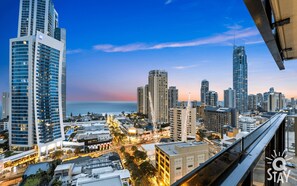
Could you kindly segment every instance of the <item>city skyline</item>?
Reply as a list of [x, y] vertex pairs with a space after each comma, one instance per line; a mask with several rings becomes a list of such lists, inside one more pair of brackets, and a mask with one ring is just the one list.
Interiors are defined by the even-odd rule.
[[[297, 80], [297, 64], [293, 61], [285, 62], [288, 68], [284, 71], [278, 71], [269, 52], [244, 5], [241, 1], [231, 1], [227, 3], [228, 11], [220, 10], [217, 4], [213, 10], [204, 10], [204, 6], [210, 6], [214, 3], [219, 4], [227, 2], [217, 2], [172, 1], [165, 1], [159, 0], [147, 2], [133, 2], [131, 7], [122, 2], [102, 1], [100, 6], [90, 6], [98, 2], [79, 3], [77, 0], [64, 6], [62, 1], [54, 0], [55, 6], [62, 21], [60, 25], [67, 28], [67, 62], [67, 95], [68, 101], [136, 101], [136, 87], [145, 85], [147, 78], [147, 74], [150, 70], [163, 69], [168, 72], [168, 86], [176, 86], [179, 90], [180, 100], [186, 100], [190, 91], [192, 100], [200, 100], [200, 85], [203, 78], [210, 81], [210, 89], [219, 93], [219, 100], [223, 100], [223, 91], [232, 85], [232, 54], [234, 38], [237, 45], [245, 45], [248, 58], [249, 78], [249, 94], [265, 93], [271, 86], [285, 94], [286, 98], [297, 97], [297, 93], [294, 92], [294, 86]], [[0, 47], [4, 49], [0, 51], [0, 92], [8, 91], [8, 69], [9, 61], [8, 57], [9, 45], [8, 39], [16, 36], [18, 16], [19, 0], [11, 0], [9, 1], [2, 1], [0, 21], [2, 25], [6, 25], [3, 29]], [[114, 16], [107, 17], [108, 10]], [[72, 13], [82, 12], [77, 17]], [[213, 16], [216, 11], [222, 16]], [[199, 20], [203, 16], [207, 17], [207, 20]], [[139, 14], [142, 20], [134, 16]], [[215, 19], [217, 24], [212, 24]], [[4, 9], [9, 5], [10, 9]], [[111, 5], [117, 3], [116, 7]]]

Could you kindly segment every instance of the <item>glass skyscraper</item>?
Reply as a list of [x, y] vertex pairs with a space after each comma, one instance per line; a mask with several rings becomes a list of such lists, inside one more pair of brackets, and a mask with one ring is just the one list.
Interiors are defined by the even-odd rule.
[[206, 104], [206, 94], [209, 90], [209, 82], [207, 80], [203, 80], [201, 83], [201, 87], [200, 91], [201, 101], [200, 99], [201, 103], [202, 105], [203, 103]]
[[11, 128], [9, 136], [10, 138], [9, 142], [12, 150], [25, 150], [30, 149], [37, 145], [40, 153], [46, 153], [50, 150], [61, 146], [64, 134], [63, 129], [63, 111], [62, 107], [63, 99], [63, 79], [63, 72], [66, 63], [65, 56], [65, 52], [66, 34], [64, 29], [57, 28], [58, 24], [58, 15], [51, 0], [21, 0], [19, 20], [18, 37], [10, 40], [10, 91], [11, 95], [10, 102], [11, 107], [10, 114], [10, 124]]
[[247, 112], [248, 108], [248, 76], [247, 55], [246, 55], [244, 46], [234, 46], [233, 53], [233, 89], [235, 90], [236, 94], [236, 108], [240, 113], [245, 112]]

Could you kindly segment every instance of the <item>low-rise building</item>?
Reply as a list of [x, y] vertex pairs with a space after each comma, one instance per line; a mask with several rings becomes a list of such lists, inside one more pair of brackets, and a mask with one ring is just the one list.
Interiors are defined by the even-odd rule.
[[156, 167], [158, 174], [162, 180], [167, 186], [172, 184], [197, 167], [202, 163], [209, 159], [209, 153], [208, 144], [203, 142], [173, 142], [171, 143], [159, 144], [155, 146], [156, 148]]
[[251, 117], [241, 116], [240, 118], [239, 116], [239, 121], [238, 123], [239, 127], [242, 131], [251, 132], [256, 128], [256, 124], [257, 120]]
[[34, 150], [25, 151], [8, 157], [1, 159], [0, 160], [0, 174], [2, 171], [9, 170], [13, 167], [17, 167], [19, 165], [32, 163], [34, 163], [37, 161], [38, 157], [38, 153], [37, 151], [33, 149]]
[[153, 143], [149, 144], [143, 144], [141, 145], [141, 149], [145, 152], [146, 152], [147, 155], [152, 165], [155, 166], [155, 145], [159, 144], [157, 143]]
[[[63, 147], [67, 148], [71, 148], [76, 149], [74, 148], [78, 147], [82, 149], [88, 149], [89, 151], [96, 150], [105, 150], [110, 148], [112, 140], [112, 137], [108, 127], [106, 123], [104, 122], [97, 122], [91, 121], [93, 122], [82, 122], [77, 126], [75, 126], [77, 130], [72, 138], [69, 137], [72, 136], [74, 132], [73, 128], [71, 128], [67, 131], [66, 132], [65, 136], [68, 141], [63, 141]], [[74, 127], [72, 124], [71, 127]]]
[[72, 160], [65, 162], [62, 164], [57, 166], [54, 173], [54, 178], [61, 181], [63, 186], [69, 186], [67, 185], [76, 186], [80, 186], [101, 185], [124, 186], [129, 186], [130, 173], [127, 169], [123, 169], [119, 156], [115, 153], [111, 153], [100, 156], [99, 158], [89, 158], [85, 157]]

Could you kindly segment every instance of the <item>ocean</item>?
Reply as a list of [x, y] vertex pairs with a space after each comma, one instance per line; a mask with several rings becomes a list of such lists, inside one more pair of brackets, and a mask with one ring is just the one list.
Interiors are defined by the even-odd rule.
[[101, 102], [67, 102], [66, 113], [67, 116], [70, 116], [71, 112], [74, 115], [82, 114], [87, 114], [88, 112], [92, 113], [112, 113], [117, 114], [123, 112], [121, 111], [128, 112], [136, 112], [137, 110], [137, 103], [135, 102], [115, 101], [103, 101]]
[[[111, 113], [118, 114], [122, 112], [122, 111], [129, 112], [136, 112], [137, 110], [137, 103], [135, 102], [115, 101], [103, 101], [101, 102], [67, 102], [67, 116], [70, 116], [71, 112], [74, 115], [82, 114], [83, 115], [89, 113], [87, 112], [94, 113]], [[0, 103], [0, 118], [2, 118], [2, 106]]]

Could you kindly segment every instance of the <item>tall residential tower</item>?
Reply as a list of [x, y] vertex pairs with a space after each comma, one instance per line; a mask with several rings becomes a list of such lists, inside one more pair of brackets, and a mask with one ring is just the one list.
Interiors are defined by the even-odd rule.
[[[167, 123], [168, 121], [168, 76], [167, 72], [160, 70], [153, 70], [149, 72], [148, 83], [149, 81], [148, 86], [149, 92], [151, 96], [152, 105], [154, 110], [155, 119], [157, 123]], [[149, 118], [152, 119], [152, 116], [151, 109], [149, 109]]]
[[178, 103], [178, 89], [174, 86], [170, 86], [168, 90], [168, 103], [169, 109], [172, 108], [177, 107]]
[[236, 95], [234, 90], [230, 88], [226, 90], [224, 90], [224, 107], [229, 108], [235, 108], [236, 104]]
[[245, 48], [242, 46], [234, 46], [233, 55], [233, 89], [235, 90], [236, 94], [236, 108], [240, 113], [245, 112], [247, 112], [248, 108], [248, 71], [247, 60], [247, 56], [245, 52]]
[[37, 146], [40, 153], [45, 154], [50, 150], [54, 149], [61, 146], [64, 135], [63, 128], [63, 108], [62, 104], [63, 100], [63, 84], [66, 78], [63, 79], [63, 70], [65, 70], [65, 44], [66, 40], [65, 29], [58, 29], [58, 15], [51, 0], [20, 0], [18, 37], [10, 40], [10, 103], [11, 107], [10, 112], [10, 118], [9, 145], [12, 150], [26, 150]]

